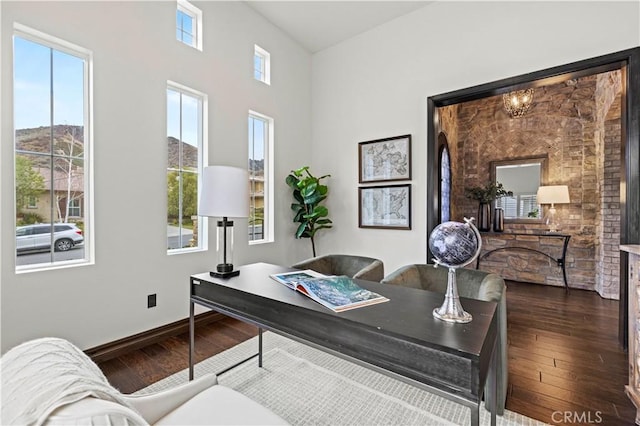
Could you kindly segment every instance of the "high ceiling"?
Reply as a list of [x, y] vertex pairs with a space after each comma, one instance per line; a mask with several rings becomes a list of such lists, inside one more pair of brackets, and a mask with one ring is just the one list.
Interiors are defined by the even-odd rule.
[[312, 53], [320, 51], [382, 24], [432, 3], [432, 1], [302, 1], [247, 1], [248, 5], [261, 15], [285, 32], [307, 50]]

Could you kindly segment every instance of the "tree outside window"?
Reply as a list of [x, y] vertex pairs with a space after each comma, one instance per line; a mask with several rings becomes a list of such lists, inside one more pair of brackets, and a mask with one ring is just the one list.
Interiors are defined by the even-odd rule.
[[[15, 210], [17, 226], [39, 223], [74, 223], [82, 229], [87, 221], [85, 203], [91, 186], [87, 174], [88, 117], [89, 105], [89, 70], [90, 52], [66, 42], [16, 24], [16, 32], [14, 38], [14, 102], [15, 144], [14, 148], [15, 168]], [[84, 230], [84, 241], [73, 245], [63, 257], [54, 247], [58, 238], [53, 227], [48, 227], [50, 234], [43, 237], [31, 246], [25, 235], [17, 237], [16, 247], [21, 247], [17, 261], [18, 268], [37, 268], [70, 261], [90, 260], [84, 244], [91, 235]]]

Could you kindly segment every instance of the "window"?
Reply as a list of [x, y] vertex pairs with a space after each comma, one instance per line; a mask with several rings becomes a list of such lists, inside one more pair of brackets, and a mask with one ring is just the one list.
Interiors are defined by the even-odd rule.
[[207, 247], [203, 239], [206, 234], [205, 221], [199, 224], [197, 213], [197, 208], [199, 196], [200, 178], [202, 171], [204, 154], [203, 141], [206, 140], [204, 121], [206, 105], [206, 95], [175, 83], [169, 82], [167, 90], [167, 148], [168, 152], [167, 173], [167, 247], [169, 254]]
[[[91, 52], [87, 50], [18, 24], [14, 24], [14, 77], [13, 81], [14, 99], [14, 131], [16, 242], [16, 271], [33, 270], [63, 265], [88, 263], [91, 259], [90, 240], [91, 211], [90, 152], [91, 144], [89, 127], [90, 103]], [[80, 232], [67, 234], [53, 228], [52, 223], [64, 223]], [[44, 223], [33, 233], [29, 226], [36, 223]]]
[[202, 11], [185, 0], [177, 0], [176, 25], [176, 39], [199, 50], [202, 50]]
[[451, 167], [448, 144], [447, 139], [444, 133], [440, 133], [438, 138], [439, 144], [439, 178], [440, 182], [439, 195], [439, 204], [440, 208], [439, 215], [439, 222], [442, 223], [450, 220], [450, 206], [451, 184]]
[[31, 196], [28, 196], [27, 206], [26, 207], [30, 209], [34, 209], [37, 208], [37, 197], [33, 195], [29, 195]]
[[503, 208], [505, 213], [505, 217], [512, 218], [539, 218], [540, 207], [536, 201], [537, 194], [519, 194], [511, 197], [504, 197], [496, 200], [496, 208]]
[[268, 52], [257, 45], [254, 45], [254, 78], [267, 84], [270, 85], [270, 55]]
[[258, 113], [250, 111], [248, 123], [249, 156], [250, 202], [249, 227], [249, 242], [273, 242], [273, 199], [271, 195], [273, 191], [273, 169], [272, 165], [273, 153], [273, 119]]
[[69, 201], [69, 207], [68, 205], [69, 212], [69, 216], [72, 217], [80, 217], [81, 215], [81, 201], [78, 199], [74, 199]]

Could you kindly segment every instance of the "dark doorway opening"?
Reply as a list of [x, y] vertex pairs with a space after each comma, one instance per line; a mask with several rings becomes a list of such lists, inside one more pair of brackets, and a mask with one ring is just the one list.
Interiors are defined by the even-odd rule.
[[[437, 123], [437, 108], [502, 94], [512, 91], [552, 84], [571, 79], [614, 70], [621, 70], [622, 74], [621, 113], [622, 139], [620, 190], [620, 244], [640, 244], [640, 53], [640, 47], [627, 50], [618, 52], [539, 71], [438, 95], [428, 98], [427, 142], [427, 237], [440, 221], [440, 172], [439, 131]], [[628, 335], [627, 312], [628, 297], [627, 290], [627, 275], [628, 257], [622, 252], [620, 260], [620, 290], [619, 343], [626, 348]], [[432, 259], [432, 254], [427, 252], [427, 259]]]

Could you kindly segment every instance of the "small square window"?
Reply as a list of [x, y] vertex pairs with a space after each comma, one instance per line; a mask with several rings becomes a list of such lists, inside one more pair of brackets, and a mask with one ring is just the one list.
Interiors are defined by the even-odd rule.
[[268, 52], [257, 45], [254, 45], [254, 78], [267, 84], [270, 85], [270, 55]]
[[177, 0], [176, 25], [176, 39], [199, 50], [202, 50], [202, 11], [185, 0]]
[[37, 207], [37, 197], [32, 195], [28, 197], [27, 204], [27, 208], [32, 209], [38, 208]]

